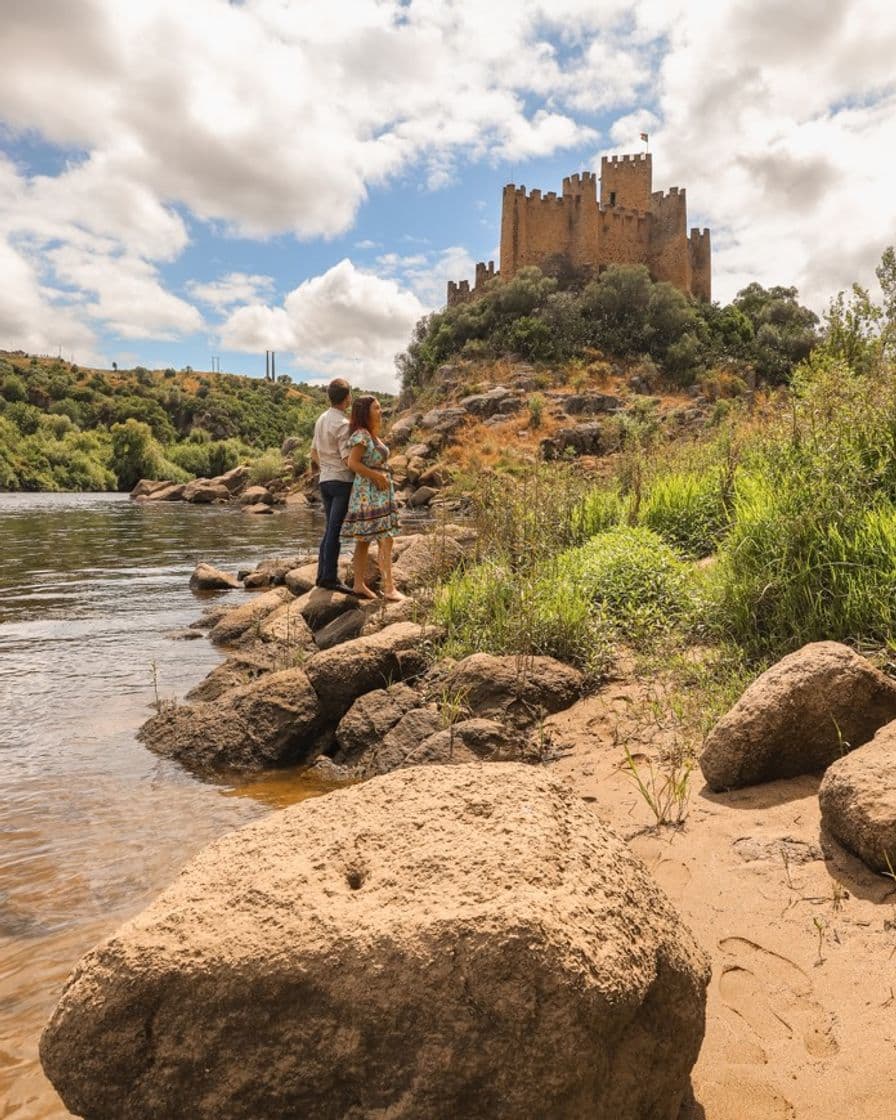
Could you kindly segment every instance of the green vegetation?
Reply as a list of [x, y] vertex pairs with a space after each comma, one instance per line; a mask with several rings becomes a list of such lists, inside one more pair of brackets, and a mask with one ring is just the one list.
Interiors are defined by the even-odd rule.
[[279, 447], [287, 436], [300, 440], [291, 457], [297, 471], [304, 469], [314, 420], [326, 403], [321, 388], [291, 385], [288, 378], [274, 383], [243, 377], [169, 370], [89, 371], [59, 360], [30, 357], [20, 353], [0, 354], [0, 490], [93, 490], [130, 489], [140, 477], [180, 480], [219, 475], [242, 462], [255, 462], [253, 476], [265, 481], [284, 469]]
[[405, 390], [425, 387], [437, 367], [455, 356], [496, 358], [510, 352], [530, 361], [563, 362], [598, 351], [617, 358], [649, 357], [671, 383], [686, 385], [720, 365], [753, 370], [760, 379], [771, 384], [785, 383], [795, 366], [807, 357], [817, 341], [817, 316], [798, 303], [796, 288], [764, 288], [755, 283], [744, 289], [728, 307], [691, 300], [670, 283], [653, 283], [645, 266], [613, 266], [576, 289], [576, 277], [548, 277], [536, 268], [524, 268], [505, 284], [497, 278], [483, 296], [452, 306], [419, 320], [407, 350], [396, 359]]
[[[896, 639], [896, 261], [889, 249], [879, 270], [883, 299], [878, 305], [860, 288], [831, 302], [822, 339], [788, 376], [788, 385], [769, 385], [749, 399], [727, 401], [725, 413], [699, 437], [671, 442], [645, 414], [628, 421], [608, 478], [587, 485], [565, 463], [534, 466], [529, 476], [489, 479], [474, 496], [481, 532], [479, 556], [436, 589], [432, 611], [445, 630], [448, 651], [459, 655], [475, 649], [524, 654], [550, 653], [599, 674], [620, 645], [635, 650], [643, 665], [670, 669], [716, 711], [760, 667], [811, 640], [839, 640], [870, 650], [892, 649]], [[774, 322], [780, 327], [795, 321], [789, 292], [772, 289], [771, 307], [782, 302], [792, 309]], [[752, 287], [742, 294], [743, 315], [756, 315], [758, 294]], [[707, 714], [692, 713], [694, 725]]]

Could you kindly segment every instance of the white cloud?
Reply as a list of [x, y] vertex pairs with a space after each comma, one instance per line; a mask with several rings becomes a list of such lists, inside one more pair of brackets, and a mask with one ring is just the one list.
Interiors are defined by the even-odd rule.
[[712, 226], [714, 251], [714, 295], [726, 301], [748, 282], [797, 284], [802, 298], [820, 310], [834, 292], [857, 279], [868, 284], [884, 247], [896, 240], [896, 193], [892, 188], [892, 152], [896, 147], [896, 94], [891, 63], [896, 49], [896, 8], [868, 0], [833, 0], [829, 4], [787, 6], [768, 0], [745, 4], [728, 1], [710, 6], [684, 5], [672, 26], [658, 81], [660, 127], [650, 128], [656, 186], [687, 185], [691, 222]]
[[187, 282], [186, 289], [193, 299], [217, 309], [223, 309], [239, 303], [257, 303], [268, 297], [275, 284], [273, 277], [257, 274], [251, 275], [239, 272], [231, 272], [214, 281], [206, 282], [191, 280]]
[[287, 295], [282, 307], [249, 306], [236, 309], [221, 326], [221, 344], [228, 349], [250, 352], [271, 349], [292, 352], [298, 367], [315, 375], [326, 377], [343, 376], [369, 388], [396, 389], [394, 355], [405, 348], [415, 321], [427, 310], [414, 294], [391, 280], [360, 271], [346, 258], [321, 275], [308, 279]]

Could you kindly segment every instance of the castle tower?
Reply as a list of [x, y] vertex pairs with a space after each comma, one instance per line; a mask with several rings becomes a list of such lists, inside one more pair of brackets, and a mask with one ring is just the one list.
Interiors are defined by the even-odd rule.
[[671, 283], [685, 293], [708, 301], [711, 297], [711, 255], [709, 230], [692, 229], [688, 237], [686, 191], [675, 186], [666, 191], [652, 192], [652, 157], [647, 153], [602, 158], [599, 200], [595, 172], [583, 172], [564, 177], [561, 195], [509, 184], [503, 190], [501, 223], [500, 272], [495, 271], [493, 262], [477, 264], [474, 288], [466, 281], [448, 284], [448, 304], [460, 302], [481, 295], [495, 276], [508, 281], [521, 269], [531, 265], [550, 271], [571, 265], [582, 276], [595, 275], [611, 265], [645, 265], [654, 280]]
[[603, 157], [601, 163], [601, 182], [600, 203], [602, 208], [621, 208], [630, 210], [647, 211], [651, 210], [652, 177], [652, 158], [650, 154]]

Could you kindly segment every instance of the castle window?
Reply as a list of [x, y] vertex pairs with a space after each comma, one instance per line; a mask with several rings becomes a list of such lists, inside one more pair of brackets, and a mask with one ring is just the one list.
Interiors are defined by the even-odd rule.
[[611, 190], [609, 198], [609, 203], [611, 207], [615, 207], [616, 203], [616, 192]]

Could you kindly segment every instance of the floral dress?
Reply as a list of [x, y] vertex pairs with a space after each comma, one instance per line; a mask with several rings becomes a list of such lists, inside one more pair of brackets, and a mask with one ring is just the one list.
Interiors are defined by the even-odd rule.
[[[392, 480], [386, 471], [389, 484], [385, 491], [378, 490], [371, 479], [355, 474], [348, 508], [341, 532], [341, 538], [348, 540], [377, 540], [398, 535], [398, 512]], [[384, 470], [389, 454], [389, 448], [364, 429], [358, 429], [349, 437], [348, 448], [363, 445], [365, 449], [362, 458], [363, 465], [373, 470]]]

